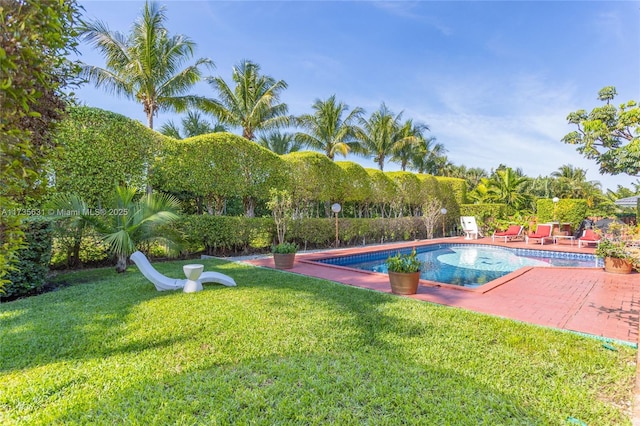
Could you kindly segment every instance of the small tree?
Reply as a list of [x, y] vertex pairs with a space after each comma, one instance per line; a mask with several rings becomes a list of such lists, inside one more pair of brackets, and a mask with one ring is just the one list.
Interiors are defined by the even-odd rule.
[[289, 192], [285, 190], [280, 190], [272, 189], [270, 192], [270, 199], [267, 203], [267, 207], [272, 210], [277, 232], [278, 244], [283, 244], [285, 241], [285, 236], [287, 228], [287, 221], [292, 215], [292, 198]]
[[424, 203], [422, 207], [423, 213], [422, 219], [425, 226], [427, 235], [427, 239], [432, 239], [434, 235], [434, 229], [439, 219], [442, 215], [441, 210], [442, 210], [442, 206], [440, 201], [434, 198]]
[[107, 208], [94, 209], [86, 207], [87, 203], [78, 197], [61, 197], [57, 202], [56, 207], [64, 209], [68, 207], [69, 215], [77, 217], [76, 227], [83, 230], [86, 225], [93, 226], [101, 235], [103, 241], [107, 244], [109, 252], [117, 258], [116, 271], [120, 273], [126, 270], [128, 256], [134, 252], [140, 243], [161, 242], [170, 246], [177, 245], [178, 237], [165, 229], [160, 234], [158, 227], [178, 220], [179, 203], [176, 198], [162, 193], [145, 194], [140, 199], [136, 199], [138, 192], [132, 188], [118, 186], [116, 190], [113, 199]]

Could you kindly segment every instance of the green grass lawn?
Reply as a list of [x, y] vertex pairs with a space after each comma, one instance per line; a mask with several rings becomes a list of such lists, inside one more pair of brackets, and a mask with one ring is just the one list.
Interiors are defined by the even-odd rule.
[[[119, 276], [111, 268], [62, 274], [55, 279], [73, 284], [51, 293], [0, 305], [0, 424], [185, 424], [351, 424], [355, 425], [430, 424], [473, 425], [523, 424], [564, 425], [577, 419], [591, 425], [629, 424], [636, 363], [636, 349], [620, 346], [610, 351], [598, 340], [511, 321], [281, 272], [214, 260], [205, 260], [205, 271], [214, 268], [235, 278], [238, 288], [209, 285], [201, 293], [159, 292], [133, 267]], [[155, 264], [161, 272], [181, 279], [184, 261]]]

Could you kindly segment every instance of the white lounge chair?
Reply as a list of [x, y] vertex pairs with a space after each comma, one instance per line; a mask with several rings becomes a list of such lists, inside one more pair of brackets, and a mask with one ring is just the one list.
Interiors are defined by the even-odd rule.
[[483, 236], [479, 230], [475, 217], [471, 216], [463, 216], [460, 218], [462, 229], [465, 234], [465, 239], [469, 240], [472, 239], [477, 239]]
[[[151, 264], [144, 254], [137, 250], [129, 257], [136, 265], [140, 271], [147, 279], [153, 283], [158, 291], [173, 290], [183, 289], [188, 279], [176, 279], [168, 277], [158, 272]], [[236, 286], [234, 279], [226, 275], [217, 272], [209, 271], [201, 274], [198, 280], [201, 283], [218, 283], [227, 286]]]

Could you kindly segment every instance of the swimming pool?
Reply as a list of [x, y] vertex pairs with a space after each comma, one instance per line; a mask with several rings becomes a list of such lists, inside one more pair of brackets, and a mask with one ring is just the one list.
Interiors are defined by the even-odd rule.
[[[572, 253], [526, 249], [515, 249], [488, 245], [466, 244], [436, 244], [427, 246], [415, 247], [419, 258], [425, 265], [421, 274], [421, 279], [473, 288], [478, 287], [523, 267], [532, 266], [551, 267], [555, 266], [568, 267], [602, 267], [602, 260], [590, 254]], [[375, 272], [387, 273], [385, 260], [399, 251], [403, 253], [411, 253], [412, 247], [399, 250], [385, 250], [374, 252], [315, 260], [318, 262]]]

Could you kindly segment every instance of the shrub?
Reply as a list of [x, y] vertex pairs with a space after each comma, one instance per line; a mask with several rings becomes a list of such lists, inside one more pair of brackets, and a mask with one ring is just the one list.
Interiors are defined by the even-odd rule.
[[415, 249], [409, 254], [402, 254], [399, 252], [394, 256], [390, 257], [386, 260], [386, 264], [389, 272], [404, 273], [412, 273], [419, 272], [422, 267], [422, 262], [417, 258], [417, 254]]
[[194, 252], [202, 250], [211, 255], [219, 253], [236, 252], [248, 252], [252, 250], [262, 250], [271, 246], [276, 236], [274, 221], [270, 218], [258, 218], [236, 217], [204, 215], [193, 215], [182, 218], [178, 225], [178, 229], [185, 238], [187, 251]]
[[45, 284], [48, 271], [48, 267], [51, 257], [51, 252], [53, 229], [53, 223], [49, 220], [37, 219], [25, 220], [23, 227], [25, 235], [25, 240], [26, 246], [20, 249], [17, 254], [18, 260], [14, 269], [10, 270], [7, 276], [9, 283], [5, 285], [3, 298], [9, 297], [13, 298], [31, 293], [41, 287]]
[[165, 137], [144, 126], [138, 122], [119, 114], [94, 108], [84, 107], [75, 107], [70, 109], [68, 117], [60, 123], [56, 131], [56, 140], [61, 148], [58, 157], [51, 163], [55, 174], [56, 191], [75, 194], [87, 202], [89, 207], [96, 208], [99, 202], [109, 200], [115, 186], [124, 184], [137, 188], [143, 188], [146, 183], [146, 166], [150, 161], [156, 148]]
[[588, 208], [587, 201], [583, 199], [560, 199], [557, 203], [553, 203], [553, 199], [537, 199], [536, 205], [537, 219], [539, 223], [554, 222], [567, 223], [571, 223], [572, 228], [576, 229], [580, 223], [587, 215]]
[[298, 248], [297, 244], [291, 243], [280, 243], [272, 248], [272, 253], [277, 254], [290, 254], [295, 253], [297, 252]]

